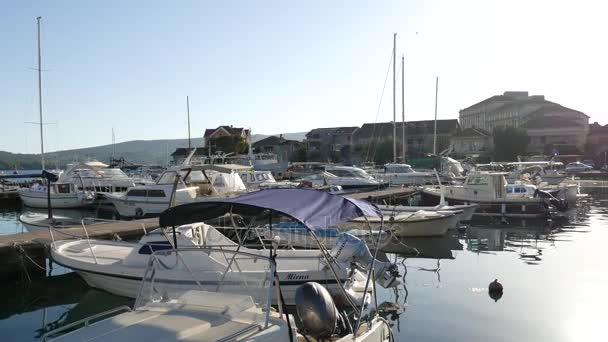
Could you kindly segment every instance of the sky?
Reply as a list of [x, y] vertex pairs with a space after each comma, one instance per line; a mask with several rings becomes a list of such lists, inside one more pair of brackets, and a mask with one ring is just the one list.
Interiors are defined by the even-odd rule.
[[[270, 134], [307, 131], [315, 127], [358, 126], [366, 122], [392, 121], [392, 70], [388, 74], [393, 46], [393, 33], [397, 33], [397, 61], [405, 60], [404, 95], [406, 121], [434, 118], [435, 78], [439, 76], [438, 119], [457, 118], [459, 110], [504, 91], [528, 91], [590, 115], [590, 122], [608, 123], [604, 93], [608, 70], [608, 22], [604, 18], [608, 5], [600, 1], [483, 0], [435, 1], [160, 1], [47, 1], [0, 1], [0, 116], [1, 120], [0, 151], [39, 153], [39, 127], [25, 122], [38, 122], [37, 68], [36, 16], [42, 16], [42, 63], [45, 146], [46, 151], [110, 144], [114, 127], [117, 142], [140, 139], [170, 139], [187, 137], [186, 95], [190, 99], [192, 137], [201, 138], [204, 130], [224, 124], [251, 128], [253, 133]], [[401, 118], [401, 66], [397, 65], [397, 117]]]

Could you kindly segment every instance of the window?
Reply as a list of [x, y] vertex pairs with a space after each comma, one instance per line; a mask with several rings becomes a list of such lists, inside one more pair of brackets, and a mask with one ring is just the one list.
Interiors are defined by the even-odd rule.
[[156, 189], [158, 190], [148, 190], [147, 192], [147, 196], [150, 197], [165, 197], [165, 193], [164, 190]]
[[163, 173], [157, 183], [158, 184], [174, 184], [176, 175], [176, 172], [172, 171], [171, 172], [167, 172]]
[[138, 253], [141, 254], [148, 255], [153, 253], [151, 252], [162, 250], [172, 249], [171, 245], [168, 241], [164, 240], [162, 241], [154, 241], [146, 243], [146, 244], [139, 249]]
[[146, 190], [142, 189], [132, 189], [127, 192], [126, 196], [141, 197], [146, 197]]
[[60, 193], [70, 193], [70, 184], [58, 184], [57, 187], [57, 192]]

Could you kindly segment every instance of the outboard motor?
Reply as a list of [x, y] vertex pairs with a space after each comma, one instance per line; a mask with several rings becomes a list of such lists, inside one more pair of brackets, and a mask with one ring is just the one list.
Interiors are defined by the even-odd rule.
[[568, 204], [565, 200], [556, 198], [550, 193], [546, 191], [542, 190], [536, 189], [534, 193], [534, 197], [538, 197], [543, 198], [551, 205], [555, 207], [556, 209], [560, 211], [564, 211], [568, 209]]
[[330, 294], [326, 288], [315, 282], [309, 282], [300, 286], [296, 291], [295, 297], [296, 311], [304, 329], [304, 333], [311, 335], [318, 340], [325, 339], [335, 335], [343, 336], [351, 332], [350, 325], [345, 317], [338, 311]]
[[[374, 258], [365, 242], [351, 234], [347, 233], [341, 233], [338, 237], [334, 246], [329, 254], [338, 262], [348, 263], [358, 265], [362, 270], [366, 270], [369, 266]], [[386, 288], [400, 284], [397, 278], [399, 275], [397, 266], [387, 261], [376, 260], [374, 264], [375, 275], [375, 279], [382, 286]]]

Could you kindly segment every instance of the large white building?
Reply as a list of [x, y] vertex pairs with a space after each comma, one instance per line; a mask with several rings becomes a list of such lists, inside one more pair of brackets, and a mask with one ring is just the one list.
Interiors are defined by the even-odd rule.
[[589, 128], [588, 121], [589, 117], [583, 113], [546, 100], [542, 95], [529, 96], [528, 92], [509, 91], [501, 95], [496, 95], [464, 109], [460, 111], [460, 124], [463, 129], [476, 128], [491, 132], [496, 128], [509, 126], [525, 128], [531, 139], [528, 152], [535, 153], [541, 153], [556, 149], [563, 145], [575, 146], [580, 149], [584, 147]]

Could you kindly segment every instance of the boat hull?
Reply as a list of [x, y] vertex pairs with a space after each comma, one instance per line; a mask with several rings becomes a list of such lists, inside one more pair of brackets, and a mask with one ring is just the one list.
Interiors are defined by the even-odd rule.
[[431, 211], [451, 211], [460, 212], [457, 214], [460, 222], [470, 222], [474, 214], [478, 207], [478, 204], [467, 204], [469, 205], [446, 206], [442, 206], [438, 205], [434, 206], [401, 206], [379, 205], [378, 206], [382, 211], [388, 213], [392, 214], [406, 212], [415, 212], [420, 210]]
[[[82, 195], [70, 193], [71, 194], [61, 194], [51, 193], [51, 207], [56, 208], [80, 208], [85, 206], [89, 203]], [[47, 194], [43, 192], [20, 191], [19, 196], [24, 205], [33, 208], [47, 208], [48, 204]]]
[[[140, 254], [143, 244], [97, 240], [83, 241], [57, 241], [51, 251], [51, 258], [55, 263], [75, 271], [92, 287], [98, 288], [117, 295], [133, 298], [137, 297], [140, 285], [144, 276], [150, 254]], [[349, 272], [346, 267], [334, 267], [340, 283], [322, 262], [318, 251], [279, 251], [277, 275], [279, 278], [284, 299], [287, 305], [295, 305], [295, 293], [298, 287], [307, 282], [317, 282], [323, 284], [333, 295], [342, 296], [339, 283], [345, 284], [352, 300], [360, 302], [364, 296], [364, 288], [367, 278], [359, 271]], [[167, 281], [173, 286], [188, 288], [193, 286], [193, 282], [187, 271], [183, 270], [182, 277], [176, 278], [174, 274], [165, 280], [160, 272], [156, 277], [160, 281]], [[200, 271], [213, 270], [214, 265], [209, 261], [216, 262], [209, 258], [191, 259], [191, 265], [199, 265], [193, 271]], [[200, 280], [212, 286], [221, 282], [214, 278]], [[249, 250], [253, 254], [267, 255], [267, 251], [261, 250]], [[176, 260], [170, 258], [164, 261], [171, 266]], [[247, 272], [257, 273], [256, 269], [248, 269]], [[264, 269], [259, 269], [260, 274], [268, 271]], [[301, 256], [291, 256], [297, 253]]]
[[154, 202], [150, 201], [140, 201], [128, 200], [107, 196], [107, 200], [115, 207], [120, 216], [125, 217], [139, 217], [157, 215], [161, 213], [169, 207], [169, 202], [158, 201]]
[[[398, 237], [431, 237], [442, 236], [446, 234], [450, 228], [456, 227], [458, 223], [458, 216], [452, 213], [453, 214], [443, 215], [436, 217], [420, 219], [402, 220], [395, 220], [393, 223], [385, 219], [384, 228], [392, 230], [394, 235]], [[368, 229], [368, 222], [361, 220], [345, 222], [338, 225], [341, 230], [360, 229]], [[380, 224], [379, 222], [370, 222], [373, 229], [379, 228]]]

